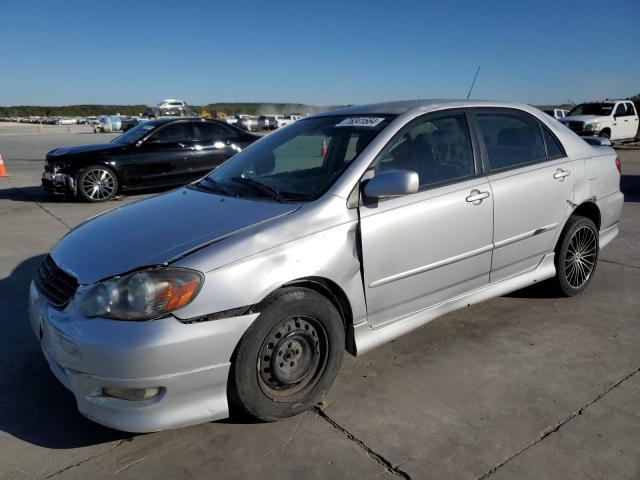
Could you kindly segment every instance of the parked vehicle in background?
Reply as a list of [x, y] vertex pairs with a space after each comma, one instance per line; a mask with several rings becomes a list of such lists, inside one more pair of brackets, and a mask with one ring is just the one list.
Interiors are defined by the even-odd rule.
[[197, 113], [190, 108], [185, 101], [176, 99], [165, 99], [156, 106], [154, 107], [150, 107], [145, 111], [144, 116], [151, 118], [169, 117], [173, 117], [177, 116], [182, 117], [196, 117]]
[[109, 200], [117, 194], [142, 189], [183, 185], [201, 177], [233, 155], [255, 141], [258, 137], [220, 121], [197, 119], [159, 119], [139, 124], [108, 143], [58, 148], [47, 153], [41, 185], [48, 191], [67, 194], [89, 202], [99, 202]]
[[229, 115], [225, 117], [226, 124], [227, 123], [231, 125], [236, 125], [238, 122], [238, 118], [235, 116]]
[[243, 115], [238, 117], [237, 126], [247, 131], [255, 131], [260, 129], [258, 123], [258, 119], [259, 118], [247, 115]]
[[[619, 191], [620, 163], [612, 147], [592, 146], [539, 110], [526, 105], [479, 101], [429, 101], [425, 100], [351, 107], [315, 115], [270, 134], [191, 185], [112, 210], [87, 221], [64, 236], [37, 271], [29, 293], [31, 325], [56, 376], [74, 393], [79, 411], [92, 420], [116, 429], [139, 432], [178, 427], [228, 417], [229, 405], [267, 422], [302, 413], [323, 399], [337, 376], [345, 350], [359, 356], [450, 312], [547, 280], [559, 295], [570, 296], [584, 292], [593, 277], [601, 250], [617, 236], [624, 197]], [[155, 179], [176, 169], [157, 168], [157, 157], [146, 174]], [[91, 177], [101, 181], [105, 167]]]
[[578, 105], [571, 110], [568, 115], [560, 120], [567, 127], [579, 135], [584, 136], [594, 135], [608, 138], [613, 141], [630, 140], [635, 138], [640, 124], [638, 114], [632, 101], [628, 100], [611, 100], [613, 101], [591, 102]]
[[76, 125], [78, 124], [78, 120], [75, 118], [61, 118], [57, 120], [57, 124], [60, 125]]
[[567, 115], [568, 111], [563, 109], [560, 109], [555, 108], [551, 109], [541, 109], [550, 116], [557, 119], [563, 118]]
[[121, 117], [121, 131], [125, 132], [133, 128], [141, 123], [148, 121], [149, 120], [141, 118], [135, 117]]
[[275, 119], [276, 121], [277, 128], [279, 128], [290, 124], [293, 123], [301, 118], [299, 115], [277, 115]]
[[277, 128], [276, 115], [260, 115], [257, 120], [257, 128], [261, 130], [273, 130]]
[[98, 125], [94, 126], [94, 133], [110, 133], [120, 131], [122, 127], [122, 118], [118, 114], [113, 116], [100, 116], [98, 119]]

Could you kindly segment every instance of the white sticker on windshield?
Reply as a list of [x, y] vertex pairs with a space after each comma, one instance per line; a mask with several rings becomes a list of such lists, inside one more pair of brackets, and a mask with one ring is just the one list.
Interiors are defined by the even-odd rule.
[[380, 124], [385, 119], [378, 117], [349, 117], [351, 118], [346, 118], [336, 125], [336, 127], [374, 127]]

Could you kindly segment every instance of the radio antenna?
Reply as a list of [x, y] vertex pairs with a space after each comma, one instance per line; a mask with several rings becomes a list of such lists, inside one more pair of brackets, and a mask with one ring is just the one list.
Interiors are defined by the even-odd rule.
[[480, 65], [479, 65], [476, 72], [472, 83], [466, 98], [466, 100], [469, 100], [471, 94], [480, 70]]

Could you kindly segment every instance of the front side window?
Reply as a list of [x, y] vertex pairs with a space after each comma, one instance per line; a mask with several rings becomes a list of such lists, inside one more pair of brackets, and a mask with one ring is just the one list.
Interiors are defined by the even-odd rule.
[[466, 119], [464, 113], [428, 118], [413, 123], [398, 133], [391, 142], [386, 151], [376, 164], [374, 168], [376, 173], [392, 170], [404, 170], [415, 171], [419, 177], [419, 185], [423, 187], [429, 185], [452, 181], [471, 176], [475, 174], [475, 168], [472, 148]]
[[491, 112], [493, 113], [480, 113], [476, 115], [487, 150], [489, 165], [492, 170], [512, 167], [546, 159], [545, 147], [539, 125], [534, 119], [514, 113]]
[[221, 192], [236, 196], [271, 197], [281, 200], [297, 200], [310, 201], [316, 199], [328, 189], [357, 156], [389, 123], [394, 116], [382, 115], [356, 115], [352, 116], [333, 116], [310, 118], [299, 121], [285, 129], [277, 130], [236, 155], [216, 169], [204, 180], [196, 185], [205, 188], [216, 188]]
[[167, 125], [162, 127], [150, 137], [156, 142], [161, 143], [175, 143], [190, 140], [191, 137], [188, 124], [185, 122], [180, 122]]
[[623, 103], [621, 103], [617, 105], [614, 115], [617, 116], [626, 116], [627, 114], [627, 108], [625, 104]]

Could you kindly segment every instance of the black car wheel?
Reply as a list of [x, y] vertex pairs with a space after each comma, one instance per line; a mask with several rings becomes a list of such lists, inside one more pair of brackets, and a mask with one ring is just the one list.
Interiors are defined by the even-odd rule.
[[345, 332], [341, 317], [332, 302], [320, 294], [310, 289], [290, 287], [278, 291], [260, 306], [261, 313], [245, 333], [238, 346], [232, 362], [229, 389], [231, 400], [241, 409], [255, 418], [265, 421], [273, 421], [300, 413], [312, 407], [321, 400], [335, 380], [343, 358], [345, 341]]
[[118, 182], [117, 177], [111, 169], [103, 166], [94, 165], [88, 167], [82, 171], [78, 177], [77, 184], [77, 191], [80, 198], [88, 202], [101, 202], [106, 201], [114, 197], [118, 190]]

